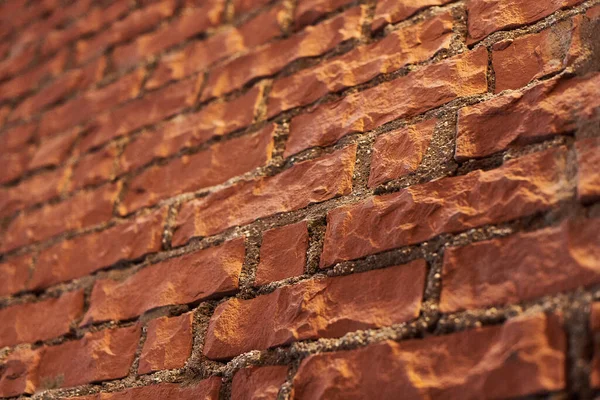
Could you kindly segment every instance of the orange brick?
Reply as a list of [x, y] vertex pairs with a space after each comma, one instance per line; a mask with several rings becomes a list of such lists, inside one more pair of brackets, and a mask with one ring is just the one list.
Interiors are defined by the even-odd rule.
[[600, 138], [590, 138], [577, 141], [575, 145], [578, 163], [578, 181], [577, 186], [578, 196], [581, 201], [585, 203], [590, 203], [600, 198], [600, 168]]
[[398, 22], [408, 18], [417, 12], [429, 7], [436, 6], [440, 6], [451, 2], [453, 0], [378, 0], [375, 11], [372, 24], [372, 29], [377, 30], [388, 24]]
[[232, 397], [238, 400], [269, 399], [276, 399], [280, 388], [286, 380], [288, 371], [288, 366], [265, 366], [261, 367], [254, 367], [244, 368], [240, 370], [234, 375], [232, 383]]

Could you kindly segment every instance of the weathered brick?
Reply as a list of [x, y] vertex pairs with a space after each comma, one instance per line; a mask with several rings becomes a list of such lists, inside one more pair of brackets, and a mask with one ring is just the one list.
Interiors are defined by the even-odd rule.
[[25, 144], [31, 143], [35, 135], [38, 124], [33, 122], [13, 126], [2, 134], [2, 149], [0, 149], [0, 154], [6, 153], [10, 150], [17, 150], [24, 147]]
[[324, 201], [342, 195], [350, 194], [352, 187], [352, 175], [355, 161], [356, 145], [352, 145], [315, 160], [302, 162], [274, 176], [262, 178], [252, 181], [246, 181], [199, 199], [183, 204], [174, 226], [173, 245], [182, 245], [192, 237], [213, 235], [233, 226], [246, 224], [257, 219], [278, 213], [300, 209], [310, 204]]
[[118, 152], [117, 146], [111, 145], [92, 153], [85, 154], [80, 158], [72, 169], [70, 190], [78, 189], [90, 185], [96, 185], [114, 178], [116, 174], [116, 159]]
[[590, 323], [591, 332], [593, 336], [592, 340], [593, 350], [593, 356], [591, 364], [590, 386], [594, 388], [600, 388], [600, 302], [595, 302], [591, 304]]
[[288, 366], [276, 366], [268, 366], [244, 368], [240, 370], [234, 375], [232, 383], [232, 398], [239, 400], [253, 400], [257, 399], [266, 400], [276, 400], [280, 388], [286, 380], [288, 371]]
[[356, 350], [313, 355], [303, 360], [293, 382], [293, 399], [325, 398], [330, 399], [366, 398], [389, 399], [476, 399], [511, 398], [564, 389], [566, 384], [565, 368], [566, 337], [555, 316], [538, 315], [514, 318], [503, 325], [474, 329], [449, 335], [401, 342], [386, 341]]
[[347, 87], [366, 82], [380, 74], [387, 73], [397, 70], [406, 65], [427, 60], [439, 51], [450, 46], [452, 36], [453, 20], [449, 12], [417, 24], [392, 32], [381, 40], [365, 46], [361, 46], [343, 55], [325, 61], [315, 66], [276, 80], [269, 95], [268, 115], [273, 116], [288, 109], [308, 104], [331, 92], [337, 92]]
[[291, 277], [303, 275], [306, 262], [308, 245], [308, 228], [306, 220], [301, 222], [269, 230], [264, 233], [260, 253], [260, 260], [257, 268], [255, 282], [256, 285], [262, 285], [270, 282], [282, 280]]
[[74, 41], [84, 35], [93, 33], [99, 31], [104, 27], [121, 18], [129, 12], [131, 7], [131, 3], [118, 1], [110, 4], [106, 7], [99, 6], [92, 9], [87, 14], [76, 20], [70, 25], [64, 29], [54, 30], [46, 35], [44, 42], [41, 48], [42, 54], [49, 54], [60, 48], [66, 47], [67, 44]]
[[[405, 322], [415, 318], [419, 315], [425, 280], [426, 266], [422, 259], [409, 264], [340, 277], [317, 279], [279, 288], [272, 293], [247, 300], [233, 298], [218, 306], [211, 319], [205, 341], [204, 354], [210, 359], [227, 359], [251, 350], [262, 350], [300, 340], [339, 337], [349, 332], [361, 329], [377, 328]], [[396, 290], [400, 282], [402, 290]]]
[[45, 206], [39, 209], [21, 214], [11, 222], [4, 233], [2, 243], [0, 247], [1, 251], [7, 251], [22, 246], [47, 239], [58, 234], [77, 229], [86, 228], [109, 220], [112, 215], [113, 204], [118, 191], [117, 185], [104, 185], [103, 187], [90, 191], [80, 192], [69, 198], [59, 203]]
[[368, 185], [373, 187], [385, 182], [408, 174], [415, 171], [419, 166], [428, 148], [436, 126], [437, 120], [433, 119], [400, 129], [378, 136], [373, 147], [371, 166]]
[[113, 60], [116, 68], [122, 70], [133, 66], [156, 55], [161, 52], [194, 36], [217, 24], [221, 21], [225, 3], [225, 0], [208, 0], [193, 6], [184, 8], [179, 17], [171, 21], [169, 24], [162, 26], [157, 30], [138, 37], [131, 43], [116, 47], [113, 53]]
[[149, 93], [142, 97], [129, 102], [120, 107], [102, 114], [91, 123], [92, 131], [83, 139], [79, 148], [83, 152], [100, 145], [116, 137], [125, 135], [139, 128], [159, 122], [170, 116], [174, 115], [193, 105], [195, 101], [201, 82], [194, 77]]
[[575, 145], [578, 163], [578, 178], [577, 189], [579, 199], [583, 202], [592, 202], [600, 198], [600, 138], [590, 138], [577, 141]]
[[83, 63], [98, 55], [103, 53], [107, 48], [116, 44], [130, 40], [154, 27], [163, 20], [173, 15], [176, 8], [176, 0], [161, 0], [140, 9], [134, 11], [129, 14], [123, 19], [115, 21], [110, 27], [89, 39], [78, 41], [76, 47], [76, 58], [78, 63]]
[[94, 232], [61, 242], [40, 252], [28, 287], [38, 289], [48, 287], [58, 283], [82, 277], [123, 260], [135, 260], [147, 254], [159, 251], [161, 246], [164, 222], [166, 218], [167, 210], [161, 209], [154, 212], [114, 226], [99, 232]]
[[97, 281], [92, 292], [90, 307], [84, 318], [83, 325], [100, 321], [129, 319], [154, 308], [169, 305], [185, 304], [237, 291], [239, 277], [245, 254], [243, 239], [239, 239], [211, 248], [164, 261], [157, 264], [147, 266], [123, 281], [117, 281], [109, 279]]
[[38, 368], [36, 372], [39, 383], [38, 390], [50, 388], [65, 388], [88, 383], [121, 378], [127, 375], [134, 359], [140, 336], [140, 328], [136, 325], [115, 329], [106, 329], [99, 331], [86, 333], [82, 339], [71, 341], [55, 346], [46, 346], [38, 350], [41, 354]]
[[377, 3], [374, 16], [373, 21], [371, 26], [373, 30], [377, 30], [388, 24], [399, 22], [428, 7], [435, 6], [440, 6], [450, 2], [453, 0], [379, 0]]
[[22, 343], [27, 343], [50, 339], [67, 333], [74, 321], [83, 315], [84, 296], [83, 290], [62, 293], [61, 297], [48, 299], [33, 303], [23, 303], [0, 309], [0, 320], [4, 322], [0, 326], [0, 347], [11, 346]]
[[314, 146], [323, 146], [332, 144], [350, 132], [365, 132], [398, 118], [414, 116], [451, 101], [459, 97], [475, 95], [487, 91], [487, 51], [483, 48], [476, 50], [427, 66], [407, 75], [363, 91], [351, 94], [336, 101], [324, 104], [312, 111], [293, 118], [290, 127], [290, 135], [284, 155], [288, 156]]
[[576, 220], [563, 223], [559, 226], [526, 233], [520, 233], [509, 237], [476, 243], [462, 247], [445, 249], [440, 307], [441, 312], [455, 312], [461, 310], [516, 303], [547, 295], [568, 291], [600, 282], [600, 239], [597, 234], [600, 227], [600, 220]]
[[600, 66], [600, 60], [597, 55], [600, 54], [597, 38], [600, 34], [600, 5], [595, 5], [587, 10], [585, 14], [579, 14], [573, 17], [573, 31], [566, 61], [568, 65], [573, 65], [573, 68], [581, 72], [598, 70]]
[[28, 92], [35, 90], [42, 81], [46, 79], [54, 78], [64, 71], [68, 55], [68, 51], [64, 50], [45, 62], [41, 63], [24, 73], [19, 75], [12, 79], [0, 84], [0, 102], [23, 95]]
[[294, 16], [294, 27], [298, 29], [313, 23], [323, 16], [351, 2], [350, 0], [299, 0], [297, 3]]
[[573, 78], [559, 77], [539, 84], [523, 92], [515, 92], [506, 94], [478, 104], [462, 108], [458, 115], [457, 139], [455, 156], [458, 161], [474, 157], [484, 157], [512, 146], [534, 142], [553, 135], [568, 133], [586, 121], [600, 119], [600, 98], [596, 95], [600, 90], [600, 74], [592, 74], [587, 76]]
[[55, 170], [46, 172], [35, 175], [21, 182], [16, 186], [5, 188], [0, 188], [0, 217], [10, 216], [16, 212], [39, 203], [43, 203], [58, 196], [61, 192], [65, 184], [65, 171], [62, 169]]
[[102, 79], [107, 65], [106, 59], [102, 57], [81, 68], [69, 71], [18, 105], [10, 117], [11, 120], [22, 119], [26, 119], [66, 97], [74, 91], [86, 89], [98, 81]]
[[39, 361], [39, 352], [26, 348], [18, 348], [5, 359], [0, 366], [0, 396], [5, 397], [17, 396], [21, 394], [33, 394], [38, 384], [36, 371]]
[[237, 16], [259, 8], [264, 6], [268, 4], [271, 0], [232, 0], [231, 3], [232, 8], [232, 12]]
[[358, 203], [337, 208], [328, 213], [324, 248], [320, 265], [327, 266], [340, 261], [355, 259], [379, 252], [428, 240], [442, 233], [459, 232], [482, 225], [499, 223], [549, 209], [559, 202], [571, 196], [572, 190], [566, 178], [566, 149], [560, 148], [529, 155], [507, 162], [502, 167], [488, 171], [477, 170], [463, 176], [450, 177], [419, 185], [412, 186], [395, 193], [372, 197]]
[[78, 400], [160, 400], [169, 399], [192, 400], [218, 400], [221, 386], [221, 379], [218, 377], [212, 377], [193, 383], [184, 385], [180, 385], [173, 383], [161, 383], [153, 385], [132, 388], [119, 392], [103, 393], [82, 397], [77, 397]]
[[0, 276], [3, 276], [0, 280], [0, 296], [5, 296], [15, 294], [26, 289], [30, 273], [30, 267], [32, 263], [32, 256], [27, 254], [11, 258], [0, 263]]
[[318, 56], [332, 49], [343, 41], [360, 37], [362, 16], [360, 8], [356, 7], [349, 10], [340, 15], [316, 25], [307, 28], [286, 39], [273, 42], [259, 48], [255, 51], [234, 59], [218, 67], [210, 74], [206, 88], [202, 95], [202, 99], [206, 99], [224, 94], [242, 86], [249, 81], [258, 77], [271, 75], [277, 72], [291, 62], [301, 58]]
[[183, 48], [162, 57], [146, 87], [151, 88], [159, 87], [172, 80], [178, 80], [205, 69], [218, 60], [227, 58], [236, 54], [241, 53], [260, 45], [281, 34], [281, 30], [278, 21], [278, 15], [283, 12], [284, 6], [280, 4], [258, 15], [239, 26], [226, 28], [203, 40], [194, 41]]
[[558, 10], [576, 5], [584, 0], [564, 0], [542, 1], [535, 2], [515, 0], [471, 0], [467, 2], [468, 24], [468, 35], [467, 42], [470, 44], [480, 40], [492, 33], [498, 31], [517, 27], [533, 23], [544, 18]]
[[34, 60], [37, 48], [33, 45], [31, 45], [18, 48], [10, 48], [10, 55], [6, 58], [0, 57], [4, 59], [0, 62], [0, 80], [4, 80], [26, 69], [32, 62]]
[[106, 110], [138, 96], [144, 77], [144, 69], [139, 69], [122, 77], [116, 81], [104, 87], [87, 91], [74, 99], [52, 109], [42, 115], [39, 132], [40, 136], [50, 136], [63, 131], [68, 128], [76, 125]]
[[[157, 127], [155, 131], [144, 132], [134, 141], [127, 146], [121, 158], [121, 166], [125, 172], [147, 164], [154, 159], [169, 156], [186, 147], [198, 146], [213, 137], [226, 134], [251, 124], [253, 119], [256, 107], [261, 96], [261, 89], [253, 88], [243, 95], [230, 101], [217, 101], [209, 104], [198, 112], [181, 115]], [[264, 129], [275, 129], [270, 126]]]
[[187, 313], [180, 316], [171, 318], [163, 317], [150, 321], [147, 327], [147, 335], [140, 358], [138, 373], [145, 374], [150, 372], [168, 369], [182, 368], [191, 354], [193, 341], [193, 333], [192, 329], [193, 313]]
[[28, 164], [28, 169], [34, 170], [35, 169], [52, 166], [57, 166], [63, 163], [70, 155], [75, 142], [81, 133], [81, 128], [75, 128], [63, 134], [48, 138], [40, 143]]
[[229, 179], [253, 170], [264, 165], [270, 160], [273, 147], [273, 125], [254, 134], [244, 136], [215, 144], [206, 150], [191, 155], [187, 155], [174, 159], [165, 165], [152, 166], [130, 180], [128, 191], [120, 206], [120, 213], [124, 215], [144, 206], [149, 206], [161, 200], [187, 192], [192, 192], [222, 183]]
[[572, 35], [568, 22], [562, 22], [541, 32], [497, 43], [493, 47], [492, 58], [496, 84], [495, 89], [496, 93], [509, 89], [516, 89], [524, 86], [532, 80], [560, 71], [566, 66], [567, 56]]

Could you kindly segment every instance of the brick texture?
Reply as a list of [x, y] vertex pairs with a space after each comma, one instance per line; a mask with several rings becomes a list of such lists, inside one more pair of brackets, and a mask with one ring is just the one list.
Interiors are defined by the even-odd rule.
[[0, 2], [0, 399], [32, 398], [99, 400], [176, 399], [462, 399], [595, 398], [600, 394], [600, 240], [600, 6], [598, 0], [8, 0]]

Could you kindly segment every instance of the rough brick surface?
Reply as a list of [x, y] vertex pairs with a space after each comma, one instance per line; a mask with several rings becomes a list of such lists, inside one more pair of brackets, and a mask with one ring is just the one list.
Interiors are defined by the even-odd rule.
[[264, 233], [260, 254], [260, 259], [257, 269], [255, 281], [256, 286], [287, 278], [302, 275], [305, 269], [307, 248], [308, 248], [308, 229], [306, 221], [303, 221], [298, 223], [279, 228], [272, 229]]
[[430, 398], [434, 399], [453, 398], [471, 399], [492, 398], [508, 398], [563, 389], [566, 382], [564, 371], [566, 353], [566, 338], [554, 316], [539, 315], [512, 320], [500, 327], [488, 327], [451, 335], [397, 343], [389, 341], [353, 351], [332, 353], [312, 356], [303, 361], [295, 378], [293, 399], [325, 398], [332, 399], [365, 398], [395, 399], [399, 396], [410, 399]]
[[236, 373], [233, 379], [232, 386], [232, 397], [236, 399], [243, 400], [259, 399], [263, 400], [276, 399], [280, 388], [287, 378], [288, 366], [266, 366], [264, 367], [255, 367], [245, 368]]
[[600, 50], [600, 3], [595, 0], [0, 0], [0, 399], [31, 398], [96, 400], [179, 399], [461, 399], [595, 398], [600, 394]]
[[148, 324], [146, 340], [140, 358], [140, 362], [138, 370], [140, 374], [166, 369], [180, 368], [184, 366], [192, 351], [193, 337], [192, 327], [193, 317], [193, 313], [187, 313], [180, 316], [171, 318], [163, 317], [152, 321]]
[[[249, 300], [232, 299], [218, 307], [212, 317], [205, 343], [204, 352], [207, 357], [216, 359], [229, 358], [253, 349], [265, 349], [299, 340], [323, 337], [338, 337], [355, 330], [379, 327], [407, 321], [417, 317], [424, 287], [425, 263], [422, 259], [406, 265], [398, 266], [357, 275], [310, 281], [280, 288], [272, 293]], [[403, 291], [392, 290], [396, 282], [403, 282]], [[363, 286], [364, 280], [368, 280], [369, 286]]]
[[123, 281], [107, 280], [96, 281], [91, 297], [91, 304], [81, 324], [87, 324], [99, 321], [129, 319], [157, 307], [172, 304], [185, 304], [235, 291], [238, 287], [239, 276], [244, 258], [245, 248], [242, 240], [235, 240], [216, 247], [185, 255], [147, 266]]
[[463, 247], [446, 249], [442, 277], [444, 284], [441, 294], [440, 306], [441, 312], [451, 312], [519, 302], [550, 294], [571, 290], [600, 282], [600, 240], [597, 234], [600, 224], [600, 220], [575, 220], [560, 226], [477, 243]]

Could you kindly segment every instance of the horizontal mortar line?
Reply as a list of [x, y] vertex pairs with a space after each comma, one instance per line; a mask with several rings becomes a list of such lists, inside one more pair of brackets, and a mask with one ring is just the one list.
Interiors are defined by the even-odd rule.
[[[419, 259], [428, 259], [428, 255], [442, 253], [446, 247], [462, 247], [475, 243], [498, 238], [509, 237], [520, 232], [537, 231], [558, 225], [571, 217], [563, 215], [557, 220], [550, 222], [547, 216], [556, 212], [554, 209], [546, 212], [524, 217], [507, 222], [487, 225], [455, 233], [444, 233], [418, 244], [402, 246], [397, 248], [362, 257], [358, 259], [337, 263], [326, 268], [319, 269], [313, 273], [309, 273], [275, 282], [245, 288], [241, 287], [232, 294], [210, 299], [200, 300], [185, 304], [160, 306], [146, 311], [138, 316], [123, 320], [113, 321], [105, 321], [79, 326], [79, 320], [83, 320], [83, 314], [78, 321], [75, 331], [81, 334], [91, 331], [96, 331], [105, 327], [126, 325], [149, 319], [148, 315], [159, 313], [163, 315], [172, 315], [179, 314], [189, 311], [185, 310], [174, 313], [168, 311], [185, 307], [193, 307], [206, 302], [223, 302], [233, 298], [250, 299], [271, 293], [279, 288], [312, 280], [330, 277], [343, 276], [392, 267], [398, 265], [406, 265], [412, 261]], [[198, 251], [192, 247], [181, 251], [176, 250], [155, 255], [160, 260], [151, 260], [147, 259], [138, 264], [124, 267], [130, 276], [153, 264]], [[88, 279], [83, 287], [69, 287], [69, 292], [92, 286], [97, 280], [111, 278], [98, 273], [94, 273], [81, 279]], [[0, 309], [21, 304], [31, 304], [61, 295], [66, 292], [62, 291], [51, 296], [37, 299], [32, 303], [23, 295], [24, 302], [14, 303], [2, 306]], [[73, 331], [63, 335], [40, 342], [44, 344], [56, 344], [56, 340], [64, 337], [68, 339], [73, 336]], [[45, 290], [46, 294], [65, 285], [60, 284]], [[539, 222], [538, 226], [530, 228], [532, 217]], [[471, 237], [464, 239], [465, 233]], [[115, 269], [101, 272], [109, 273]]]
[[[413, 339], [420, 340], [426, 337], [442, 337], [486, 326], [501, 326], [508, 320], [521, 316], [542, 313], [558, 313], [572, 309], [574, 298], [580, 303], [587, 304], [600, 299], [600, 285], [583, 291], [577, 290], [539, 297], [533, 300], [500, 306], [495, 306], [451, 314], [440, 314], [440, 318], [447, 318], [449, 323], [442, 331], [430, 333], [431, 323], [424, 319], [422, 315], [411, 321], [380, 328], [352, 331], [339, 338], [323, 338], [303, 340], [265, 350], [254, 350], [239, 355], [229, 360], [215, 372], [204, 374], [198, 380], [206, 379], [213, 376], [222, 377], [230, 376], [242, 368], [264, 365], [260, 360], [272, 358], [270, 354], [284, 359], [286, 363], [269, 365], [289, 365], [314, 354], [323, 354], [341, 351], [350, 351], [367, 347], [388, 340], [400, 343]], [[68, 388], [50, 389], [26, 397], [37, 397], [47, 395], [74, 397], [78, 395], [115, 392], [156, 383], [156, 377], [162, 377], [165, 371], [178, 371], [168, 382], [179, 383], [187, 374], [187, 366], [181, 369], [157, 371], [151, 374], [137, 375], [132, 383], [130, 376], [120, 379], [116, 379], [102, 382], [102, 386], [91, 383]], [[104, 391], [106, 382], [113, 385], [108, 391]], [[262, 355], [258, 358], [257, 351]], [[209, 359], [205, 362], [215, 362]], [[436, 321], [433, 325], [440, 324]]]

